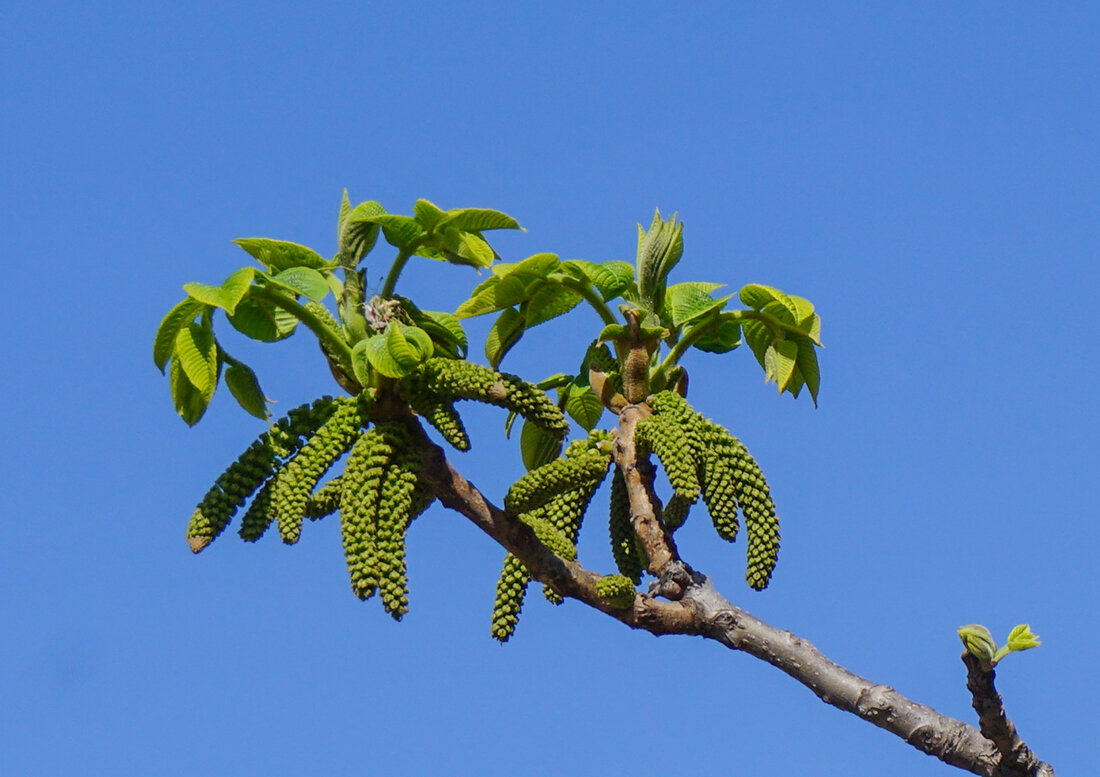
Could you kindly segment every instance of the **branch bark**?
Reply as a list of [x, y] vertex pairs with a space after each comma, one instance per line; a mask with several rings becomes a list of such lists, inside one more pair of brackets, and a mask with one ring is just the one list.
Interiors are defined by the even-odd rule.
[[[906, 698], [889, 686], [872, 682], [831, 661], [808, 641], [764, 622], [728, 601], [713, 587], [709, 579], [680, 561], [673, 543], [657, 518], [651, 493], [639, 471], [629, 432], [643, 415], [625, 410], [620, 416], [620, 434], [616, 444], [616, 458], [627, 479], [635, 525], [651, 557], [651, 569], [660, 577], [648, 594], [638, 594], [632, 606], [618, 609], [601, 600], [595, 587], [601, 576], [554, 554], [537, 539], [531, 529], [509, 512], [497, 507], [448, 462], [442, 450], [427, 437], [420, 425], [410, 418], [415, 443], [425, 465], [423, 475], [443, 505], [463, 515], [523, 562], [535, 580], [552, 585], [557, 591], [605, 613], [627, 625], [656, 635], [677, 634], [700, 636], [757, 657], [791, 676], [828, 704], [855, 715], [895, 735], [922, 752], [982, 777], [1054, 777], [1053, 768], [1037, 759], [1017, 737], [1008, 757], [983, 726], [981, 730]], [[673, 601], [657, 598], [654, 594], [672, 595]], [[995, 696], [990, 675], [987, 687]], [[1020, 758], [1021, 746], [1030, 758]], [[983, 685], [982, 699], [989, 698]]]

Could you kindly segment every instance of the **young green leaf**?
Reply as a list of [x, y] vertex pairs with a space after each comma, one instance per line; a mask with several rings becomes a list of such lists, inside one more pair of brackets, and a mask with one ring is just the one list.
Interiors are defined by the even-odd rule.
[[798, 347], [797, 357], [797, 364], [798, 370], [808, 389], [815, 406], [817, 406], [817, 400], [820, 383], [820, 373], [816, 351], [812, 342], [808, 338], [798, 337], [794, 339]]
[[489, 209], [469, 208], [449, 210], [438, 226], [445, 226], [468, 232], [496, 229], [522, 229], [515, 219], [501, 212]]
[[507, 275], [518, 276], [526, 276], [530, 279], [544, 279], [551, 273], [557, 270], [562, 265], [557, 255], [550, 253], [542, 253], [533, 255], [517, 263], [499, 265], [493, 268], [494, 274], [502, 277]]
[[265, 420], [270, 416], [267, 407], [267, 401], [261, 389], [255, 372], [243, 363], [234, 360], [225, 370], [224, 377], [227, 386], [242, 408], [252, 415]]
[[521, 338], [525, 329], [524, 316], [514, 308], [509, 307], [504, 309], [491, 328], [487, 336], [485, 344], [485, 355], [493, 369], [497, 369], [506, 354]]
[[580, 386], [574, 383], [568, 385], [562, 390], [565, 395], [564, 409], [568, 415], [587, 431], [591, 431], [598, 423], [604, 411], [604, 407], [599, 397], [588, 385]]
[[529, 297], [533, 286], [541, 281], [520, 275], [508, 275], [502, 276], [493, 276], [476, 288], [472, 297], [460, 305], [454, 314], [458, 319], [474, 317], [499, 310], [519, 304]]
[[525, 420], [521, 430], [520, 440], [521, 456], [525, 467], [530, 471], [551, 462], [559, 456], [562, 446], [562, 438], [549, 433], [529, 420]]
[[329, 290], [328, 285], [323, 275], [315, 270], [305, 267], [295, 267], [280, 272], [273, 277], [275, 283], [315, 301], [320, 301], [327, 295]]
[[353, 208], [341, 222], [338, 243], [344, 266], [352, 268], [356, 267], [360, 260], [371, 251], [376, 243], [380, 228], [379, 225], [369, 220], [375, 216], [385, 214], [385, 210], [378, 202], [366, 201]]
[[154, 362], [163, 375], [166, 366], [175, 348], [177, 334], [186, 325], [207, 308], [207, 306], [191, 298], [186, 298], [171, 309], [159, 325], [154, 341], [153, 354]]
[[483, 268], [490, 267], [498, 256], [488, 243], [477, 232], [463, 232], [449, 226], [442, 228], [441, 244], [446, 260], [452, 263]]
[[548, 283], [541, 286], [523, 306], [523, 311], [526, 321], [527, 329], [568, 312], [578, 305], [584, 299], [579, 293], [555, 284]]
[[217, 350], [213, 334], [209, 328], [197, 323], [190, 323], [179, 330], [177, 335], [174, 356], [180, 367], [190, 383], [207, 401], [213, 396], [218, 374], [218, 363]]
[[418, 311], [413, 317], [414, 322], [428, 333], [432, 340], [446, 352], [459, 358], [466, 358], [468, 343], [466, 335], [458, 319], [450, 313], [433, 311]]
[[1020, 624], [1013, 628], [1006, 641], [1006, 647], [1012, 652], [1025, 650], [1040, 646], [1041, 642], [1038, 636], [1032, 633], [1028, 624]]
[[791, 340], [778, 340], [765, 352], [765, 370], [768, 378], [774, 380], [777, 384], [780, 392], [787, 390], [792, 386], [797, 364], [798, 348], [797, 344]]
[[591, 282], [601, 294], [605, 302], [620, 296], [634, 284], [634, 267], [627, 262], [617, 261], [606, 261], [595, 266], [595, 271], [590, 277]]
[[414, 211], [416, 220], [425, 232], [430, 232], [438, 223], [446, 217], [447, 213], [426, 199], [418, 199], [414, 206]]
[[739, 293], [739, 297], [742, 303], [755, 310], [762, 310], [764, 306], [773, 301], [781, 298], [785, 296], [781, 291], [772, 287], [760, 284], [748, 284], [743, 286]]
[[329, 266], [328, 262], [313, 250], [305, 246], [287, 241], [282, 241], [265, 238], [243, 238], [232, 241], [268, 268], [271, 272], [278, 272], [296, 267], [307, 267], [315, 270]]
[[202, 417], [209, 403], [210, 398], [197, 389], [188, 379], [181, 365], [177, 354], [172, 359], [169, 371], [170, 379], [170, 385], [174, 404], [178, 414], [190, 426], [195, 425]]
[[722, 284], [687, 282], [668, 287], [666, 292], [664, 310], [671, 318], [673, 326], [680, 326], [713, 311], [721, 310], [734, 295], [730, 295], [717, 299], [711, 297], [710, 292], [722, 287]]
[[670, 272], [681, 259], [683, 251], [683, 223], [677, 223], [676, 214], [669, 220], [663, 220], [658, 209], [649, 231], [643, 231], [639, 224], [639, 243], [636, 263], [637, 267], [638, 289], [644, 308], [658, 314], [664, 302], [664, 295], [667, 278]]
[[235, 312], [227, 317], [232, 326], [248, 337], [263, 342], [274, 342], [290, 336], [294, 332], [298, 322], [296, 318], [282, 309], [250, 298], [245, 298], [237, 306]]
[[741, 322], [741, 328], [746, 342], [754, 354], [761, 366], [765, 366], [765, 353], [774, 340], [774, 334], [770, 328], [761, 321], [748, 319]]
[[709, 322], [701, 323], [700, 326], [709, 327], [708, 331], [694, 342], [694, 347], [706, 352], [721, 354], [731, 351], [740, 345], [742, 341], [741, 327], [737, 320], [719, 317], [717, 323]]

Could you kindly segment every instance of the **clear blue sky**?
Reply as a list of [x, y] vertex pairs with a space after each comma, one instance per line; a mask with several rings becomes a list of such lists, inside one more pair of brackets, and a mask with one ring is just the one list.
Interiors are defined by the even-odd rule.
[[[196, 558], [183, 541], [186, 519], [210, 481], [263, 427], [221, 393], [198, 428], [184, 427], [150, 358], [152, 332], [187, 280], [217, 282], [248, 258], [228, 241], [245, 235], [292, 239], [331, 255], [340, 189], [406, 213], [416, 198], [509, 211], [529, 230], [497, 242], [508, 260], [543, 251], [594, 260], [633, 259], [636, 222], [677, 210], [687, 227], [679, 279], [767, 283], [813, 299], [824, 319], [821, 407], [775, 395], [748, 352], [692, 357], [692, 400], [743, 438], [766, 469], [784, 521], [784, 548], [771, 589], [757, 595], [743, 584], [743, 547], [721, 544], [703, 525], [685, 527], [681, 550], [734, 601], [813, 642], [838, 662], [953, 716], [972, 721], [955, 627], [983, 621], [1001, 638], [1015, 623], [1029, 621], [1045, 645], [1002, 664], [999, 687], [1024, 738], [1067, 776], [1095, 769], [1097, 603], [1097, 377], [1100, 15], [1093, 3], [361, 3], [40, 3], [8, 4], [0, 15], [0, 220], [5, 254], [3, 520], [0, 566], [0, 758], [9, 775], [653, 774], [944, 775], [950, 770], [868, 725], [825, 706], [780, 672], [706, 642], [637, 634], [572, 602], [557, 610], [533, 595], [513, 642], [501, 648], [487, 634], [501, 551], [464, 519], [435, 507], [410, 532], [412, 610], [401, 625], [349, 594], [335, 519], [310, 526], [294, 549], [270, 538], [248, 547], [227, 536]], [[279, 347], [233, 341], [284, 409], [334, 389], [314, 346], [302, 336]], [[457, 465], [497, 499], [520, 470], [496, 412], [468, 413], [486, 425]], [[571, 366], [597, 321], [583, 312], [547, 328], [507, 367], [537, 377]], [[427, 307], [454, 308], [477, 280], [472, 271], [419, 260], [405, 281]], [[581, 560], [610, 569], [603, 531], [595, 520], [582, 537]]]

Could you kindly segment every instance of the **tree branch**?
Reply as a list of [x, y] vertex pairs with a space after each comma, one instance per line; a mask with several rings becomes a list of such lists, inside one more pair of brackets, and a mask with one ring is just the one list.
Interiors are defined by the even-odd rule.
[[[600, 576], [573, 562], [561, 559], [539, 541], [528, 526], [494, 504], [448, 462], [442, 450], [427, 437], [419, 423], [410, 417], [410, 429], [425, 466], [423, 475], [443, 505], [462, 514], [520, 560], [535, 579], [630, 626], [656, 635], [679, 634], [700, 636], [754, 656], [778, 668], [814, 692], [822, 701], [889, 731], [917, 749], [948, 764], [984, 777], [1054, 776], [1053, 768], [1034, 758], [1021, 768], [1019, 759], [1011, 764], [1001, 750], [978, 729], [906, 698], [889, 686], [870, 682], [830, 660], [808, 641], [763, 622], [721, 596], [707, 578], [681, 563], [671, 542], [662, 546], [655, 533], [664, 534], [652, 506], [635, 511], [635, 525], [648, 532], [656, 524], [646, 548], [663, 559], [650, 565], [667, 576], [670, 571], [686, 572], [689, 580], [676, 601], [666, 601], [649, 594], [638, 594], [631, 608], [614, 608], [599, 598], [596, 588]], [[616, 441], [616, 460], [633, 461], [633, 446], [622, 433], [634, 426], [643, 414], [635, 410], [621, 417], [620, 439]], [[634, 488], [643, 480], [638, 473]]]
[[1014, 725], [1007, 716], [1002, 698], [997, 692], [994, 683], [996, 671], [983, 669], [981, 660], [964, 650], [962, 659], [967, 669], [967, 687], [972, 695], [972, 706], [978, 715], [981, 733], [994, 744], [1002, 758], [1002, 770], [1005, 775], [1041, 775], [1046, 776], [1054, 774], [1051, 766], [1040, 761], [1018, 735]]

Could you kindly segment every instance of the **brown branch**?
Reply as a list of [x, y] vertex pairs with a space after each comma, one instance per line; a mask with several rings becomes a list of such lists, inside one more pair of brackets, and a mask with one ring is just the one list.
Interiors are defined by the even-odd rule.
[[981, 733], [994, 744], [1001, 756], [1001, 773], [1006, 777], [1033, 777], [1054, 775], [1051, 765], [1041, 762], [1019, 736], [1013, 723], [1007, 716], [1002, 699], [995, 687], [995, 670], [983, 668], [981, 660], [965, 650], [962, 659], [967, 669], [967, 687], [972, 695], [972, 706], [978, 715]]
[[[1036, 766], [1032, 772], [1011, 771], [1003, 752], [978, 729], [906, 698], [891, 687], [868, 681], [830, 660], [807, 641], [763, 622], [719, 595], [708, 579], [680, 563], [672, 543], [662, 546], [654, 530], [649, 539], [656, 553], [665, 552], [665, 560], [654, 565], [659, 571], [687, 573], [689, 581], [675, 601], [667, 601], [648, 594], [638, 594], [631, 608], [615, 608], [600, 600], [595, 586], [601, 576], [573, 562], [561, 559], [539, 541], [528, 526], [494, 504], [447, 462], [442, 450], [428, 438], [418, 423], [410, 417], [410, 428], [425, 465], [423, 475], [443, 505], [463, 515], [523, 562], [535, 580], [551, 585], [564, 596], [574, 598], [630, 626], [656, 635], [679, 634], [702, 636], [766, 661], [807, 687], [823, 701], [894, 734], [911, 746], [948, 764], [984, 777], [1014, 777], [1021, 774], [1054, 777], [1053, 769], [1035, 759]], [[647, 512], [640, 504], [634, 523], [645, 531], [653, 521], [664, 535], [651, 504]], [[615, 457], [633, 455], [632, 446], [619, 437]]]

